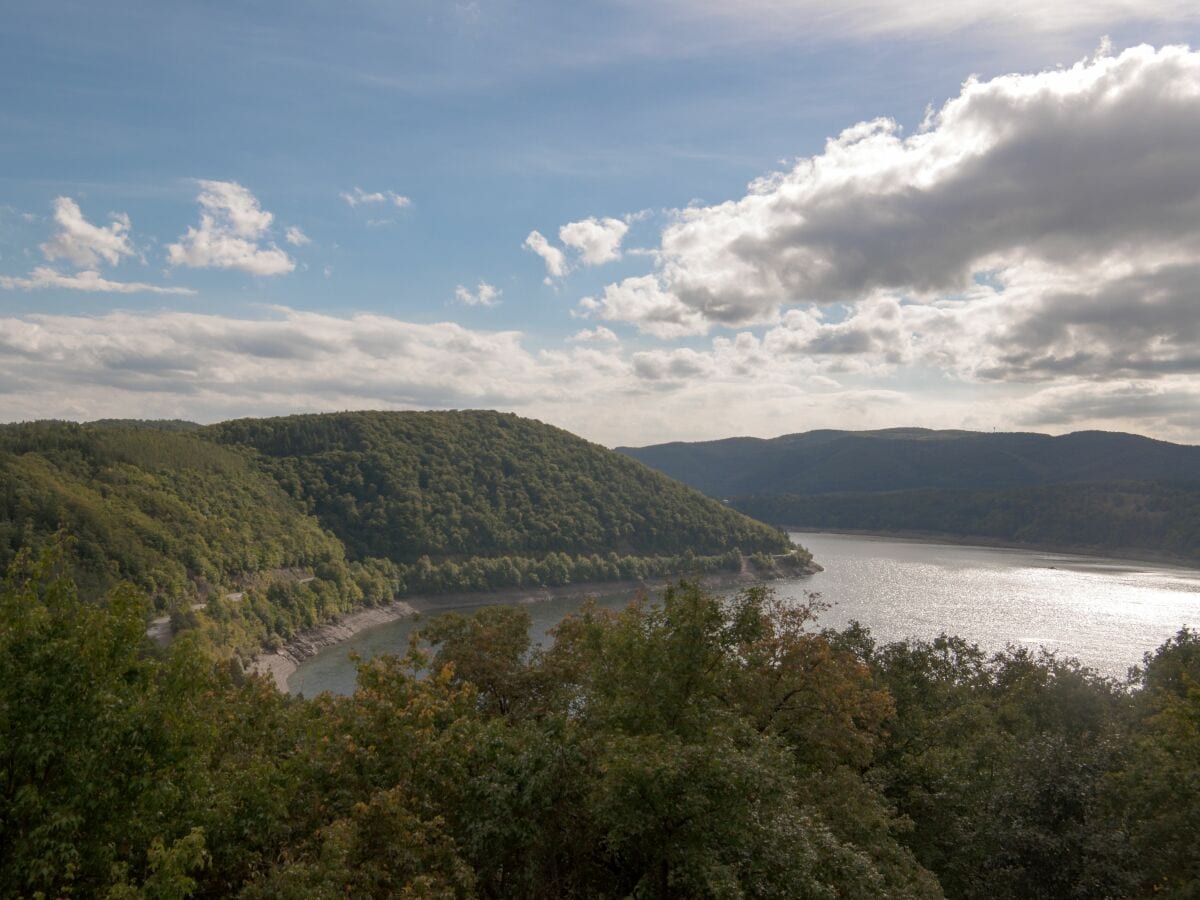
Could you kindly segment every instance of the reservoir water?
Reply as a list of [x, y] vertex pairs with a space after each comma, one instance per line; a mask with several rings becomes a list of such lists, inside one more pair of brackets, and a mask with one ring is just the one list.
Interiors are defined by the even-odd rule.
[[[800, 600], [814, 591], [830, 606], [818, 624], [836, 627], [855, 619], [868, 626], [879, 642], [909, 637], [931, 638], [942, 632], [957, 634], [993, 651], [1010, 643], [1045, 648], [1077, 659], [1104, 674], [1120, 677], [1184, 625], [1200, 626], [1200, 569], [1045, 552], [904, 541], [883, 537], [793, 533], [793, 540], [811, 549], [824, 571], [808, 577], [769, 582], [780, 596]], [[289, 690], [311, 696], [325, 690], [349, 694], [356, 677], [351, 653], [366, 659], [378, 654], [404, 652], [417, 620], [406, 619], [373, 628], [306, 661], [289, 679]], [[547, 643], [547, 631], [581, 604], [582, 596], [568, 596], [529, 604], [534, 642]], [[630, 591], [595, 595], [600, 604], [617, 608], [632, 599]], [[424, 615], [453, 610], [448, 607]]]

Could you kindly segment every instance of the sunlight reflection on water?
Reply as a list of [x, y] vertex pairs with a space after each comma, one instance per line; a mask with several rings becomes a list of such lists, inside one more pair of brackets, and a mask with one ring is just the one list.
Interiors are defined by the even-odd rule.
[[[832, 607], [822, 615], [820, 624], [837, 627], [856, 619], [869, 627], [878, 641], [934, 636], [943, 631], [965, 637], [988, 649], [1000, 649], [1012, 642], [1072, 655], [1103, 673], [1119, 677], [1182, 626], [1200, 624], [1200, 571], [1159, 564], [1089, 558], [1057, 553], [908, 542], [884, 538], [826, 534], [793, 534], [793, 539], [811, 549], [826, 570], [811, 577], [772, 582], [779, 595], [802, 600], [807, 592], [817, 592]], [[311, 696], [325, 689], [345, 693], [353, 689], [355, 675], [350, 653], [369, 658], [380, 653], [403, 652], [415, 623], [405, 619], [369, 630], [306, 661], [289, 681], [290, 690]], [[546, 632], [580, 604], [580, 598], [570, 597], [529, 604], [535, 642], [546, 643]], [[631, 599], [628, 591], [598, 597], [601, 605], [619, 608]]]

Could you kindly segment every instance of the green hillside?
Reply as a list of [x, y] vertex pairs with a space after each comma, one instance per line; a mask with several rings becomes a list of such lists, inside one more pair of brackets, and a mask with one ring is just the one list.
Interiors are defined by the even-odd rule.
[[263, 455], [262, 464], [287, 492], [347, 544], [350, 554], [412, 562], [424, 555], [439, 557], [608, 553], [641, 555], [720, 554], [739, 547], [746, 552], [782, 552], [789, 549], [785, 536], [639, 464], [560, 429], [509, 414], [481, 411], [368, 413], [237, 420], [210, 427], [203, 433], [214, 440], [253, 448]]
[[0, 563], [8, 565], [23, 546], [37, 548], [66, 535], [73, 578], [88, 596], [98, 596], [118, 581], [130, 581], [150, 594], [159, 613], [170, 613], [176, 628], [201, 627], [218, 646], [247, 649], [276, 642], [351, 608], [413, 594], [477, 591], [742, 569], [748, 556], [763, 571], [808, 564], [808, 554], [793, 550], [785, 535], [617, 454], [537, 422], [491, 413], [359, 413], [233, 422], [201, 429], [182, 422], [107, 421], [85, 425], [55, 422], [0, 426]]
[[107, 424], [35, 423], [0, 427], [0, 552], [6, 565], [20, 546], [40, 543], [60, 529], [71, 536], [82, 584], [95, 589], [117, 579], [129, 580], [158, 596], [204, 593], [204, 585], [231, 584], [242, 573], [344, 560], [343, 546], [262, 473], [247, 454], [182, 432]]

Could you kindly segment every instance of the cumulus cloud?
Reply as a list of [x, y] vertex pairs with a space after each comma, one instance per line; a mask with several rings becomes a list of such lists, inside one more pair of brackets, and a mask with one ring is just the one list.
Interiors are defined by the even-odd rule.
[[151, 293], [169, 295], [191, 295], [196, 291], [183, 287], [168, 287], [136, 282], [120, 282], [103, 278], [97, 270], [86, 270], [73, 274], [63, 274], [49, 267], [37, 267], [26, 277], [0, 276], [0, 289], [32, 291], [56, 288], [101, 293]]
[[828, 142], [823, 153], [755, 182], [743, 199], [683, 210], [663, 231], [654, 274], [609, 285], [601, 299], [584, 298], [580, 310], [599, 319], [630, 322], [648, 334], [670, 337], [701, 333], [709, 326], [767, 325], [763, 343], [772, 353], [809, 356], [839, 371], [877, 371], [906, 365], [937, 370], [962, 379], [1032, 383], [1057, 379], [1150, 378], [1200, 370], [1200, 319], [1195, 314], [1195, 289], [1200, 269], [1200, 54], [1181, 47], [1142, 47], [1087, 59], [1067, 69], [968, 82], [915, 133], [907, 136], [890, 119], [859, 123]]
[[580, 261], [586, 266], [594, 266], [617, 260], [621, 257], [620, 246], [630, 226], [624, 221], [613, 218], [589, 218], [564, 225], [559, 229], [559, 237], [563, 244], [578, 251]]
[[26, 277], [0, 275], [0, 290], [36, 291], [57, 289], [96, 293], [153, 293], [167, 295], [188, 295], [196, 292], [183, 287], [160, 286], [141, 282], [116, 281], [103, 277], [96, 267], [102, 264], [117, 265], [123, 258], [137, 255], [129, 240], [130, 220], [125, 213], [113, 213], [110, 226], [97, 226], [87, 221], [78, 205], [70, 198], [60, 197], [55, 200], [55, 233], [39, 247], [48, 261], [63, 260], [81, 268], [81, 272], [65, 273], [49, 266], [37, 266]]
[[80, 268], [96, 267], [102, 262], [116, 266], [123, 257], [135, 256], [135, 252], [129, 241], [130, 220], [128, 215], [123, 213], [111, 213], [111, 224], [107, 226], [98, 226], [87, 221], [77, 203], [69, 197], [57, 197], [54, 204], [54, 219], [57, 229], [48, 241], [39, 246], [47, 261], [63, 259]]
[[285, 232], [285, 239], [287, 243], [296, 246], [303, 246], [311, 243], [311, 239], [298, 226], [289, 226]]
[[261, 208], [257, 199], [248, 189], [234, 182], [200, 180], [201, 193], [196, 197], [201, 209], [200, 225], [189, 228], [177, 243], [169, 244], [167, 248], [169, 265], [199, 268], [234, 269], [261, 276], [284, 274], [294, 270], [296, 264], [284, 251], [273, 244], [264, 245], [260, 243], [267, 235], [274, 219], [273, 214]]
[[356, 186], [351, 191], [341, 192], [339, 196], [352, 208], [364, 205], [389, 204], [398, 208], [407, 208], [413, 204], [410, 198], [392, 191], [385, 191], [367, 192]]
[[[618, 219], [589, 217], [585, 219], [568, 223], [560, 227], [558, 235], [563, 245], [573, 251], [578, 264], [585, 266], [598, 266], [621, 258], [621, 245], [629, 228], [629, 222]], [[532, 230], [522, 246], [542, 257], [547, 269], [547, 283], [551, 283], [551, 279], [564, 277], [570, 269], [566, 253], [555, 245], [538, 230]]]
[[585, 315], [592, 315], [608, 320], [630, 322], [647, 334], [666, 339], [702, 334], [708, 330], [708, 323], [702, 314], [684, 304], [677, 296], [663, 289], [658, 279], [653, 275], [629, 277], [617, 284], [608, 285], [602, 298], [584, 297], [578, 305]]
[[1117, 56], [1086, 60], [1068, 69], [969, 82], [918, 133], [907, 137], [893, 120], [858, 123], [827, 143], [823, 154], [798, 161], [793, 169], [757, 180], [743, 199], [685, 210], [663, 232], [660, 250], [662, 288], [711, 321], [737, 325], [770, 319], [783, 304], [844, 302], [881, 288], [927, 295], [967, 288], [973, 273], [1032, 260], [1082, 268], [1110, 253], [1142, 254], [1195, 245], [1200, 228], [1200, 90], [1200, 56], [1185, 49], [1137, 47]]
[[525, 240], [523, 246], [535, 253], [543, 259], [549, 276], [554, 277], [562, 277], [566, 272], [566, 260], [564, 254], [561, 250], [550, 243], [548, 239], [537, 230], [532, 230]]
[[499, 303], [502, 291], [487, 282], [480, 281], [474, 293], [463, 285], [456, 286], [455, 297], [458, 302], [465, 305], [490, 307]]

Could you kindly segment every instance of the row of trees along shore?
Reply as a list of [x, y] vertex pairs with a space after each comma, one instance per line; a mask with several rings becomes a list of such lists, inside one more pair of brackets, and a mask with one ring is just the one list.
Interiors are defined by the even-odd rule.
[[187, 634], [162, 650], [142, 634], [150, 600], [129, 584], [115, 586], [100, 602], [81, 601], [67, 561], [52, 547], [39, 554], [18, 553], [0, 597], [0, 895], [35, 897], [462, 897], [1087, 898], [1196, 897], [1200, 880], [1200, 634], [1183, 629], [1122, 682], [1105, 679], [1069, 660], [1016, 648], [990, 654], [954, 636], [878, 645], [863, 627], [821, 630], [818, 604], [786, 605], [760, 587], [722, 601], [685, 582], [615, 612], [588, 606], [562, 622], [549, 649], [531, 648], [525, 610], [502, 606], [430, 620], [408, 654], [364, 663], [353, 696], [289, 697]]

